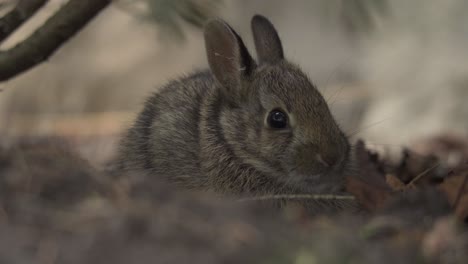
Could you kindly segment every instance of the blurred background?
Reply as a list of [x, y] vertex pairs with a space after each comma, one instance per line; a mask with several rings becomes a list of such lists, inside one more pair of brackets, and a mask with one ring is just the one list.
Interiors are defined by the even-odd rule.
[[[254, 53], [250, 24], [251, 17], [257, 13], [268, 16], [280, 33], [287, 58], [301, 66], [322, 92], [346, 133], [366, 140], [376, 146], [396, 147], [410, 144], [422, 138], [447, 133], [466, 136], [468, 132], [468, 19], [468, 2], [463, 0], [294, 0], [116, 0], [45, 63], [15, 78], [0, 84], [0, 133], [3, 139], [31, 136], [58, 135], [83, 142], [80, 149], [85, 155], [97, 155], [103, 159], [113, 150], [115, 141], [121, 131], [130, 125], [145, 98], [169, 80], [207, 66], [201, 26], [210, 17], [222, 17], [241, 35], [248, 48]], [[44, 8], [0, 47], [6, 50], [25, 38], [67, 1], [51, 0]]]

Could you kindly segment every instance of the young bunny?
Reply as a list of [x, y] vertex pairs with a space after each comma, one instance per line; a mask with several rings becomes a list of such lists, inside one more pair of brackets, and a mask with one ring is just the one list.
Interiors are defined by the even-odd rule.
[[305, 74], [296, 66], [285, 60], [281, 42], [273, 25], [263, 16], [257, 15], [252, 18], [252, 29], [259, 63], [253, 60], [239, 36], [228, 24], [221, 20], [210, 21], [204, 28], [205, 42], [210, 71], [204, 71], [171, 82], [150, 98], [133, 126], [121, 142], [118, 163], [121, 170], [138, 171], [152, 177], [163, 177], [184, 187], [205, 190], [212, 190], [220, 193], [250, 195], [322, 193], [336, 193], [343, 189], [344, 177], [350, 166], [350, 144], [334, 120], [324, 99]]

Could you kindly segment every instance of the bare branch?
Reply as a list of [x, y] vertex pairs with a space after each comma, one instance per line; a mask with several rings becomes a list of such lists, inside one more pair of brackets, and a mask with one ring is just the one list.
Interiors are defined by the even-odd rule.
[[0, 43], [4, 41], [7, 38], [19, 27], [26, 21], [30, 18], [42, 7], [43, 7], [48, 0], [20, 0], [14, 9], [9, 12], [4, 16], [0, 20]]
[[0, 81], [5, 81], [17, 75], [26, 71], [48, 59], [58, 48], [78, 32], [102, 10], [110, 4], [113, 0], [69, 0], [61, 9], [50, 18], [28, 38], [9, 50], [0, 53]]

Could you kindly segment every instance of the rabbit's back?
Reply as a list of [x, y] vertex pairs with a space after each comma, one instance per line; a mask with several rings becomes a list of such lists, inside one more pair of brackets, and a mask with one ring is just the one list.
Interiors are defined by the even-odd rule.
[[169, 178], [186, 186], [199, 187], [202, 183], [200, 168], [199, 128], [201, 105], [206, 94], [215, 89], [214, 80], [209, 71], [195, 73], [190, 76], [170, 82], [147, 100], [143, 110], [139, 115], [135, 123], [123, 138], [120, 151], [119, 163], [120, 169], [133, 171], [137, 170], [155, 176]]

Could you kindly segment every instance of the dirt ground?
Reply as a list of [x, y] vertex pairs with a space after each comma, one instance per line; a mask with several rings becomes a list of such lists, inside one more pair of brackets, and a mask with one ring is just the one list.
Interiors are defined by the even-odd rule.
[[293, 205], [274, 209], [259, 201], [239, 202], [236, 197], [221, 198], [211, 194], [199, 194], [185, 192], [157, 179], [122, 175], [109, 175], [93, 166], [74, 152], [74, 146], [83, 142], [52, 138], [22, 139], [18, 144], [10, 144], [0, 150], [0, 260], [4, 263], [396, 263], [465, 263], [468, 258], [468, 162], [468, 140], [444, 136], [426, 141], [404, 152], [400, 160], [394, 161], [367, 150], [362, 142], [356, 142], [355, 149], [361, 173], [348, 178], [347, 189], [360, 205], [360, 210], [345, 210], [337, 213], [309, 214], [299, 206]]

